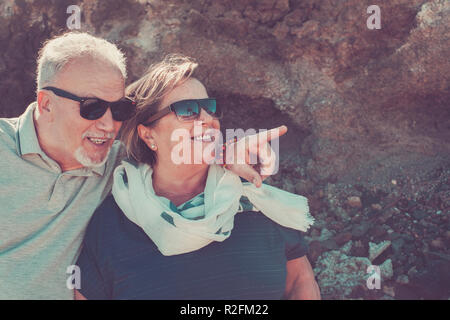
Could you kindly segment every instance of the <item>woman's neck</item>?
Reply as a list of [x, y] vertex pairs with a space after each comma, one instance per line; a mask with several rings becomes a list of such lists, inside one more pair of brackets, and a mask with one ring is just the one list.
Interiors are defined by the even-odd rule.
[[208, 173], [208, 166], [185, 165], [171, 166], [163, 166], [156, 163], [153, 168], [152, 181], [154, 190], [156, 195], [166, 197], [177, 206], [191, 199], [195, 196], [204, 191], [205, 186]]

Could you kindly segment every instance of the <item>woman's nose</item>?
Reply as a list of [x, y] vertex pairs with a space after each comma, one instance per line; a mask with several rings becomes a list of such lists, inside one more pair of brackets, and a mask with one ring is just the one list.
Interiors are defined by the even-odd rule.
[[201, 121], [203, 125], [204, 124], [211, 124], [214, 119], [211, 115], [202, 108], [201, 109], [201, 110], [198, 121]]

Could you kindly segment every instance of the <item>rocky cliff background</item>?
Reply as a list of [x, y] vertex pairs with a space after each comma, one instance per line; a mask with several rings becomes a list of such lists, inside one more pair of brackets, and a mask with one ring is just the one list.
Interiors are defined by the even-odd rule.
[[[18, 116], [34, 98], [36, 58], [42, 42], [54, 35], [66, 31], [67, 7], [74, 4], [80, 6], [82, 14], [81, 29], [115, 42], [125, 51], [128, 59], [129, 83], [141, 76], [149, 64], [172, 52], [180, 52], [197, 58], [200, 63], [200, 78], [209, 90], [227, 110], [222, 126], [226, 128], [270, 128], [283, 124], [289, 125], [289, 132], [280, 140], [280, 172], [267, 182], [308, 197], [311, 211], [317, 222], [307, 235], [310, 246], [309, 258], [313, 265], [324, 299], [450, 299], [450, 211], [450, 0], [392, 0], [386, 1], [346, 0], [226, 0], [222, 1], [140, 0], [48, 0], [0, 0], [0, 117]], [[366, 25], [368, 5], [377, 4], [381, 10], [381, 30], [369, 30]], [[381, 266], [381, 288], [370, 290], [366, 287], [367, 267], [371, 264]]]

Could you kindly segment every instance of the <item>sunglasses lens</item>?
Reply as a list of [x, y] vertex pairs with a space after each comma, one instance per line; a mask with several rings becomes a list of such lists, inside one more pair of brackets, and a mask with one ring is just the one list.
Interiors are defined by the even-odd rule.
[[108, 107], [111, 107], [112, 116], [115, 121], [124, 121], [129, 119], [133, 116], [135, 109], [135, 103], [129, 99], [125, 98], [121, 100], [113, 103], [109, 103], [101, 100], [95, 99], [89, 99], [84, 101], [80, 109], [80, 115], [84, 118], [90, 120], [96, 120], [102, 117], [105, 113]]
[[84, 118], [90, 120], [94, 120], [98, 119], [104, 115], [107, 109], [108, 105], [102, 101], [101, 101], [97, 99], [86, 99], [88, 100], [84, 101], [80, 107], [80, 115]]
[[129, 119], [134, 115], [135, 109], [135, 103], [131, 100], [127, 98], [125, 98], [117, 102], [111, 104], [112, 115], [113, 115], [114, 120], [119, 121], [124, 121]]
[[173, 105], [174, 110], [179, 120], [187, 121], [192, 120], [197, 118], [199, 114], [199, 107], [196, 101], [184, 100], [186, 101], [182, 101], [176, 102]]
[[207, 112], [211, 115], [216, 118], [221, 118], [222, 114], [221, 109], [217, 107], [216, 100], [214, 99], [202, 99], [200, 101], [202, 108], [204, 108], [206, 112]]

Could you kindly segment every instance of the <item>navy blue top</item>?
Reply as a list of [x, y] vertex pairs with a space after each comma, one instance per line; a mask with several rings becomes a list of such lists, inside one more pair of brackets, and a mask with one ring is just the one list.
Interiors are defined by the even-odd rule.
[[286, 278], [286, 261], [306, 255], [308, 247], [300, 232], [280, 226], [259, 212], [248, 211], [236, 214], [233, 229], [229, 238], [222, 242], [214, 242], [194, 252], [171, 256], [163, 256], [152, 241], [141, 228], [129, 220], [117, 205], [113, 197], [109, 195], [96, 211], [89, 224], [84, 238], [82, 250], [77, 262], [81, 270], [81, 293], [88, 299], [165, 299], [170, 300], [231, 299], [281, 299], [285, 290]]

